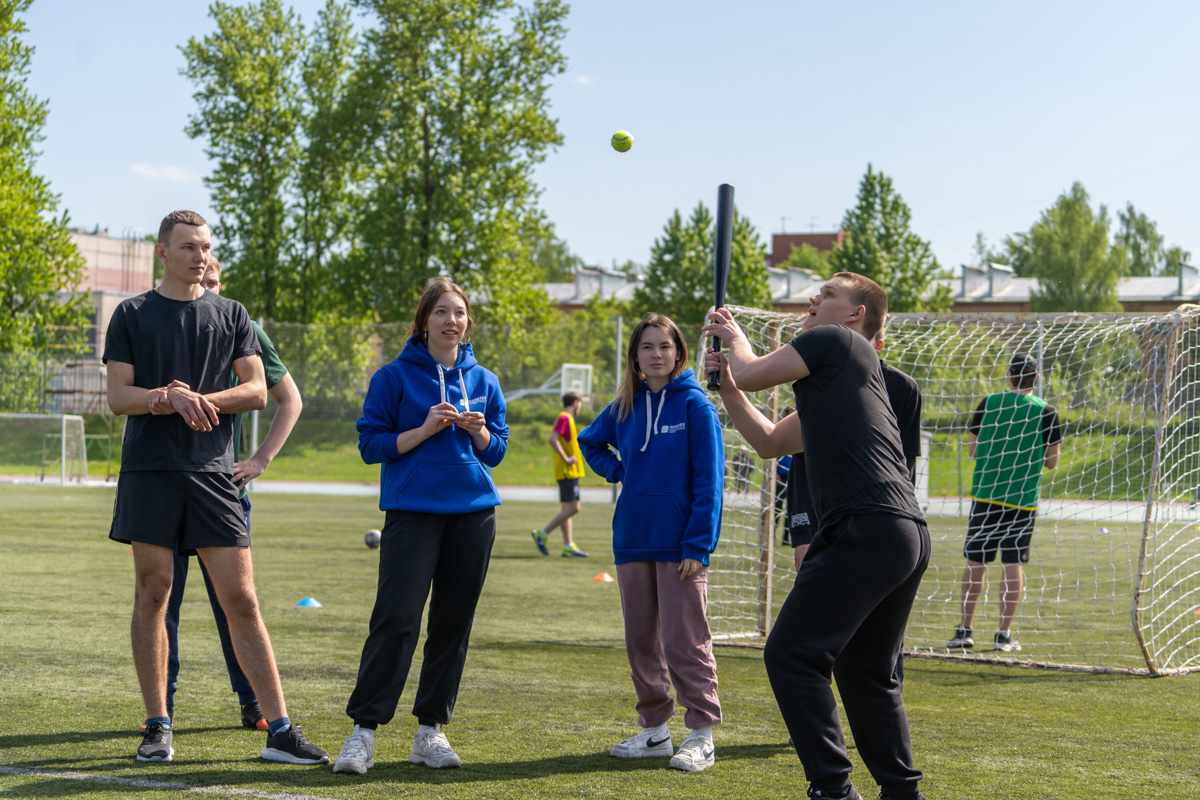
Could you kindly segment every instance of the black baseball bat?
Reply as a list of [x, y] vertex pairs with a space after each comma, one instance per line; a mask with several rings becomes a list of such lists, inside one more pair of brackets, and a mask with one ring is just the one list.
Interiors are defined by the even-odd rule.
[[[716, 222], [714, 262], [714, 309], [724, 307], [730, 262], [733, 219], [733, 203], [734, 187], [729, 184], [720, 184], [718, 191]], [[719, 372], [709, 373], [707, 384], [708, 389], [714, 391], [720, 388]], [[721, 340], [715, 337], [711, 340], [713, 349], [719, 351], [721, 346]]]

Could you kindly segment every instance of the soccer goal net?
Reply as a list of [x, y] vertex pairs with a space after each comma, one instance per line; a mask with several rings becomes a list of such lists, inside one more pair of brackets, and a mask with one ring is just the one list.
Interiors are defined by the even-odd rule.
[[83, 417], [75, 415], [0, 414], [0, 475], [64, 484], [85, 481], [88, 476], [87, 456]]
[[[1185, 307], [1173, 312], [1154, 314], [893, 315], [887, 322], [884, 360], [914, 376], [923, 394], [923, 451], [918, 466], [918, 497], [929, 522], [934, 552], [908, 625], [906, 653], [942, 658], [1014, 661], [1038, 666], [1162, 675], [1200, 669], [1200, 307]], [[1024, 648], [1018, 654], [990, 650], [998, 613], [1002, 566], [993, 562], [975, 615], [976, 649], [950, 649], [947, 644], [960, 620], [964, 541], [971, 502], [973, 461], [968, 452], [970, 418], [983, 397], [1008, 389], [1006, 375], [1013, 353], [1029, 352], [1042, 367], [1034, 393], [1056, 408], [1063, 432], [1059, 464], [1043, 474], [1023, 596], [1012, 631]], [[794, 574], [792, 549], [781, 544], [783, 507], [777, 502], [776, 463], [757, 458], [720, 409], [726, 437], [727, 467], [724, 521], [710, 576], [710, 620], [719, 641], [761, 643], [791, 586]], [[761, 355], [799, 335], [803, 315], [730, 308]], [[776, 420], [795, 401], [790, 386], [750, 395], [766, 416]]]

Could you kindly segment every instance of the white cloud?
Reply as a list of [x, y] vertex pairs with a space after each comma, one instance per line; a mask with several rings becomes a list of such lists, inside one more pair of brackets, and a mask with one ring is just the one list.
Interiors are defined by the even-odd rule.
[[593, 83], [593, 79], [591, 77], [584, 75], [579, 75], [573, 79], [573, 82], [580, 85], [587, 85]]
[[169, 165], [165, 166], [159, 166], [141, 163], [130, 164], [129, 171], [134, 175], [152, 180], [161, 181], [190, 183], [199, 182], [199, 175], [183, 167]]

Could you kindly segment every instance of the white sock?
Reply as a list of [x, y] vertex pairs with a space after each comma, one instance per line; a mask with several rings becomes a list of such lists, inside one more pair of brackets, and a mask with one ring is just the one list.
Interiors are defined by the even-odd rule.
[[418, 734], [424, 736], [432, 735], [440, 730], [441, 726], [440, 724], [429, 726], [421, 724], [418, 727]]
[[364, 735], [367, 740], [374, 745], [374, 740], [375, 730], [371, 729], [361, 728], [359, 725], [355, 725], [352, 735]]
[[646, 728], [646, 730], [653, 730], [655, 737], [660, 738], [669, 736], [669, 728], [667, 722], [652, 728]]
[[707, 726], [702, 728], [692, 730], [692, 736], [702, 737], [712, 742], [712, 726]]

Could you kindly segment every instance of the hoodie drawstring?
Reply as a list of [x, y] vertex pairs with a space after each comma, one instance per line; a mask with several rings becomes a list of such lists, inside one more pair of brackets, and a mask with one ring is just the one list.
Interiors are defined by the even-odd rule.
[[[462, 368], [457, 369], [464, 413], [471, 411]], [[441, 402], [448, 403], [445, 379], [445, 370], [439, 362], [437, 365]]]
[[644, 452], [649, 444], [652, 433], [658, 435], [658, 422], [665, 404], [666, 390], [664, 389], [661, 395], [658, 410], [651, 423], [651, 413], [652, 409], [650, 392], [646, 393], [646, 439], [639, 452]]

